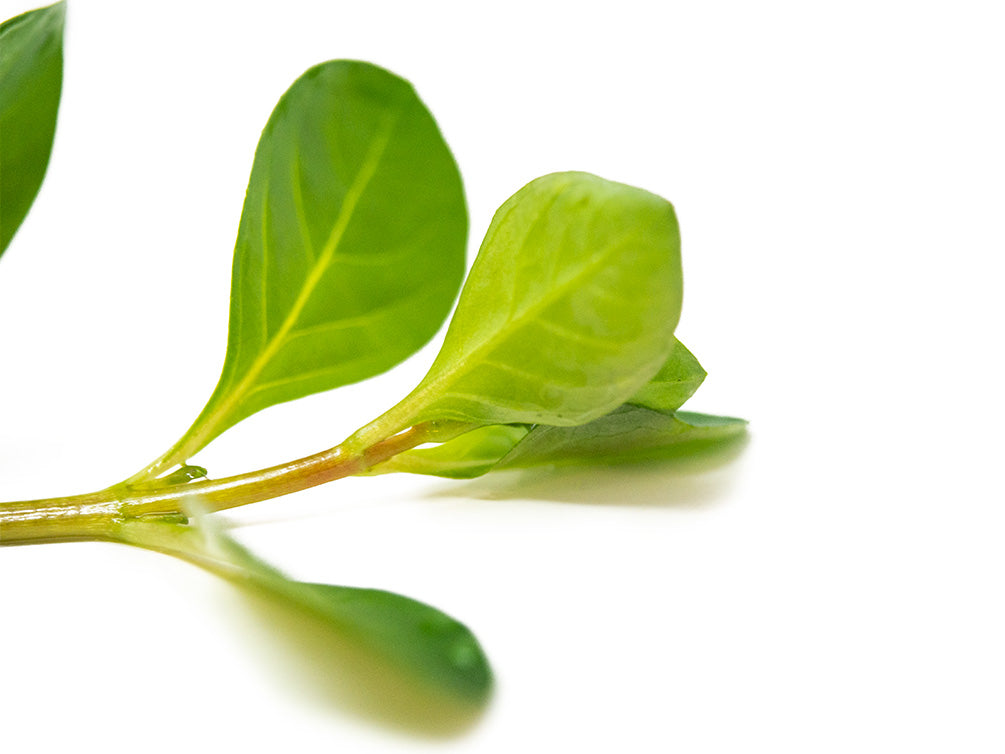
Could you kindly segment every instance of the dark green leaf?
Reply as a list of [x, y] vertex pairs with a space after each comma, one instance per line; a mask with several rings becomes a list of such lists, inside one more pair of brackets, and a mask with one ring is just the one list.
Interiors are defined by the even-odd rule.
[[583, 173], [559, 173], [534, 180], [503, 204], [493, 219], [461, 295], [441, 351], [423, 382], [401, 403], [359, 433], [352, 441], [365, 444], [419, 422], [446, 420], [484, 424], [540, 423], [571, 426], [602, 416], [626, 401], [656, 373], [670, 353], [681, 304], [680, 240], [675, 214], [669, 202], [648, 192]]
[[386, 591], [291, 581], [219, 532], [215, 532], [217, 544], [243, 572], [242, 578], [294, 606], [302, 608], [327, 621], [340, 633], [411, 672], [423, 681], [462, 697], [474, 700], [484, 699], [491, 686], [491, 673], [485, 656], [477, 640], [467, 627], [435, 608], [407, 597]]
[[491, 672], [486, 658], [476, 638], [466, 626], [437, 609], [408, 597], [385, 591], [270, 579], [263, 585], [275, 594], [297, 604], [330, 621], [342, 634], [412, 672], [421, 680], [465, 699], [481, 702], [491, 689]]
[[458, 168], [431, 115], [406, 81], [369, 63], [334, 60], [309, 70], [282, 96], [260, 138], [250, 179], [234, 257], [229, 340], [223, 374], [209, 402], [186, 436], [156, 465], [157, 471], [187, 458], [228, 427], [265, 407], [367, 378], [386, 370], [418, 350], [439, 328], [450, 309], [463, 276], [468, 217]]
[[492, 686], [491, 671], [481, 646], [468, 628], [436, 608], [401, 595], [381, 590], [338, 586], [294, 581], [256, 557], [222, 531], [213, 520], [199, 515], [197, 503], [192, 505], [192, 526], [132, 519], [123, 521], [118, 528], [117, 538], [130, 544], [175, 555], [195, 563], [234, 582], [264, 593], [277, 604], [291, 609], [305, 611], [357, 646], [374, 654], [428, 687], [470, 702], [483, 702]]
[[51, 152], [61, 91], [63, 60], [63, 38], [65, 3], [60, 3], [23, 14], [0, 24], [0, 255], [5, 250], [24, 219], [38, 192], [45, 174]]

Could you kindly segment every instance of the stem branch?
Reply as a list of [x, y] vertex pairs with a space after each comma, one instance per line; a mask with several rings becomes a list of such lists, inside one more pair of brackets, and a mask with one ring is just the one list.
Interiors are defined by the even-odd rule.
[[433, 440], [442, 440], [467, 430], [471, 426], [457, 422], [444, 423], [426, 422], [357, 450], [351, 440], [325, 451], [280, 465], [217, 480], [206, 479], [183, 484], [148, 487], [134, 487], [125, 482], [98, 492], [68, 497], [0, 504], [0, 545], [78, 539], [116, 539], [122, 521], [147, 516], [160, 516], [184, 513], [186, 499], [196, 499], [201, 509], [211, 513], [296, 492], [327, 482], [364, 472], [397, 454]]

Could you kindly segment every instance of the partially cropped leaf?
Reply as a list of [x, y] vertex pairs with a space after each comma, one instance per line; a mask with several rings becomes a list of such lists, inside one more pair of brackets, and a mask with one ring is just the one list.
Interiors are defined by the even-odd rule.
[[665, 413], [673, 413], [690, 398], [701, 384], [707, 374], [695, 357], [681, 342], [676, 339], [668, 359], [653, 378], [647, 383], [630, 399], [629, 403]]
[[0, 255], [5, 250], [24, 219], [40, 188], [49, 161], [54, 135], [62, 82], [65, 3], [61, 3], [25, 13], [0, 24]]
[[360, 440], [370, 432], [394, 433], [416, 422], [446, 420], [485, 424], [540, 423], [572, 426], [604, 415], [626, 401], [654, 375], [670, 354], [681, 303], [680, 241], [676, 218], [671, 203], [646, 191], [583, 173], [558, 173], [534, 180], [505, 202], [494, 216], [463, 290], [440, 353], [423, 381], [403, 402], [358, 434]]
[[385, 70], [364, 62], [332, 61], [308, 70], [281, 98], [262, 133], [249, 182], [234, 257], [228, 349], [220, 382], [201, 415], [179, 445], [178, 462], [230, 426], [265, 407], [367, 378], [388, 369], [418, 350], [439, 328], [450, 309], [463, 276], [468, 217], [458, 168], [430, 113], [407, 82]]
[[264, 593], [277, 603], [291, 609], [304, 611], [326, 624], [341, 637], [376, 656], [429, 687], [470, 702], [481, 702], [487, 697], [492, 685], [491, 669], [479, 642], [467, 627], [434, 607], [389, 591], [302, 582], [290, 579], [252, 554], [222, 531], [213, 521], [197, 515], [192, 526], [135, 520], [122, 522], [118, 538], [131, 544], [180, 556], [235, 582]]

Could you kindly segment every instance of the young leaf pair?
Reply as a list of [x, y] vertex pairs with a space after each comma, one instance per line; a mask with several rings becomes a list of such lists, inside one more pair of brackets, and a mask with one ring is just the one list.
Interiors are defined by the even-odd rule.
[[[433, 120], [408, 83], [384, 70], [362, 62], [332, 61], [309, 70], [284, 94], [262, 134], [251, 175], [234, 257], [228, 349], [220, 382], [192, 427], [172, 448], [129, 481], [145, 483], [194, 454], [225, 429], [264, 407], [376, 375], [413, 353], [433, 335], [448, 312], [463, 274], [467, 219], [459, 171]], [[651, 193], [582, 173], [559, 173], [538, 178], [515, 194], [497, 211], [466, 282], [442, 348], [428, 374], [409, 396], [338, 446], [347, 455], [357, 455], [411, 427], [435, 427], [434, 440], [492, 425], [495, 438], [516, 436], [510, 426], [578, 426], [599, 419], [626, 403], [672, 414], [699, 384], [705, 371], [673, 335], [681, 307], [680, 240], [672, 205]], [[440, 448], [441, 457], [471, 440]], [[405, 465], [390, 463], [380, 470], [404, 470]]]

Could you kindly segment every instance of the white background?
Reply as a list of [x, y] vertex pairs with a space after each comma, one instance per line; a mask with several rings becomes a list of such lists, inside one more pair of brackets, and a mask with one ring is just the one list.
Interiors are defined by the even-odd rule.
[[[64, 93], [55, 148], [44, 188], [0, 267], [0, 499], [33, 498], [99, 489], [134, 472], [183, 433], [215, 385], [225, 348], [231, 252], [257, 137], [279, 95], [305, 68], [332, 57], [369, 59], [410, 79], [435, 115], [461, 166], [470, 203], [472, 255], [496, 206], [530, 178], [573, 168], [648, 188], [676, 203], [684, 238], [685, 306], [678, 332], [710, 373], [688, 408], [749, 418], [751, 440], [737, 457], [709, 467], [654, 467], [507, 475], [466, 483], [408, 477], [348, 480], [231, 514], [238, 538], [291, 574], [304, 579], [391, 589], [431, 602], [466, 622], [480, 637], [496, 670], [496, 695], [481, 718], [460, 720], [381, 690], [262, 606], [250, 606], [224, 582], [164, 556], [101, 543], [0, 549], [0, 747], [9, 752], [76, 750], [90, 740], [106, 751], [254, 751], [997, 752], [1005, 749], [1005, 677], [1002, 309], [1005, 185], [1002, 21], [996, 2], [661, 3], [114, 2], [78, 0], [69, 6]], [[229, 432], [198, 458], [218, 477], [327, 448], [401, 397], [429, 366], [436, 344], [384, 378], [265, 411]], [[4, 19], [31, 6], [2, 0]]]

